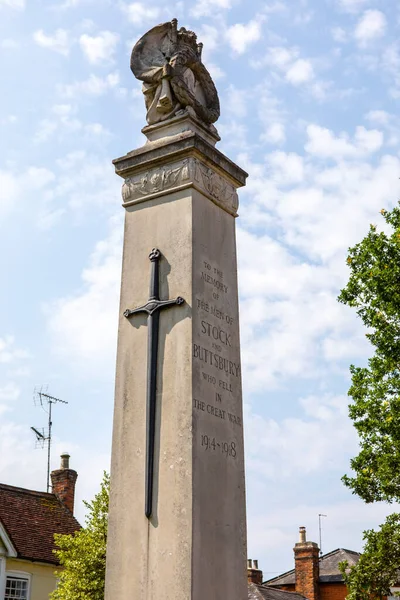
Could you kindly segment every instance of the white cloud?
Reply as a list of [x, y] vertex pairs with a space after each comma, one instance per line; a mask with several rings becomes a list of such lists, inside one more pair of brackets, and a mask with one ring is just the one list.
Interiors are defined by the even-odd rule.
[[380, 149], [383, 143], [383, 135], [381, 131], [377, 130], [368, 130], [361, 126], [357, 127], [353, 141], [351, 141], [347, 133], [342, 133], [336, 137], [331, 130], [312, 124], [307, 127], [308, 142], [305, 145], [305, 150], [309, 153], [322, 158], [330, 158], [335, 159], [356, 157], [362, 155], [373, 153]]
[[7, 335], [0, 338], [0, 364], [10, 364], [15, 362], [21, 360], [25, 359], [29, 357], [29, 353], [25, 350], [19, 348], [15, 346], [15, 341], [14, 337], [10, 335]]
[[46, 35], [42, 30], [38, 30], [34, 32], [33, 37], [34, 41], [40, 46], [54, 51], [66, 56], [69, 54], [70, 47], [71, 43], [71, 39], [69, 34], [66, 30], [62, 29], [57, 29], [53, 35]]
[[18, 399], [20, 395], [21, 391], [19, 387], [13, 382], [10, 382], [0, 387], [0, 401], [14, 401]]
[[383, 36], [386, 30], [387, 22], [385, 15], [381, 11], [372, 9], [364, 12], [356, 26], [354, 36], [359, 46], [364, 47], [368, 45], [368, 43]]
[[285, 114], [278, 99], [272, 95], [267, 87], [259, 86], [256, 90], [258, 101], [258, 114], [259, 120], [263, 128], [260, 134], [260, 140], [268, 144], [281, 144], [286, 140], [285, 125]]
[[389, 45], [384, 51], [382, 56], [381, 65], [385, 72], [389, 74], [392, 86], [389, 90], [392, 96], [397, 99], [400, 98], [400, 46], [398, 42], [396, 42]]
[[68, 135], [75, 135], [79, 133], [82, 141], [85, 137], [102, 136], [103, 138], [111, 136], [109, 131], [100, 123], [85, 123], [75, 117], [71, 118], [66, 116], [52, 121], [48, 119], [45, 119], [39, 122], [37, 131], [33, 139], [35, 143], [42, 143], [47, 142], [56, 135], [61, 139]]
[[241, 54], [245, 53], [249, 46], [257, 41], [261, 38], [262, 30], [262, 19], [258, 18], [257, 20], [252, 20], [245, 24], [238, 23], [229, 27], [228, 28], [225, 35], [228, 42], [231, 47], [237, 54]]
[[[76, 151], [68, 154], [56, 162], [61, 171], [52, 190], [54, 197], [63, 199], [65, 204], [69, 209], [82, 214], [86, 211], [92, 211], [94, 207], [107, 211], [109, 207], [113, 207], [114, 213], [115, 200], [120, 194], [120, 185], [107, 159], [102, 159], [95, 155], [89, 155], [82, 151]], [[91, 183], [96, 180], [96, 187]]]
[[371, 110], [366, 114], [366, 118], [370, 121], [383, 126], [388, 124], [391, 118], [388, 112], [381, 110]]
[[107, 137], [111, 135], [109, 131], [100, 123], [87, 123], [83, 122], [75, 116], [76, 111], [76, 107], [70, 104], [57, 104], [52, 107], [52, 119], [44, 119], [39, 122], [37, 130], [33, 139], [37, 143], [41, 143], [49, 141], [56, 134], [58, 138], [62, 138], [68, 135], [76, 135], [78, 132], [83, 140], [87, 136], [100, 136]]
[[112, 231], [107, 239], [98, 243], [90, 258], [89, 265], [82, 273], [82, 290], [71, 296], [59, 299], [47, 307], [49, 329], [53, 337], [55, 348], [59, 353], [78, 365], [82, 365], [85, 370], [94, 369], [100, 374], [105, 367], [109, 375], [109, 365], [114, 363], [115, 358], [118, 309], [121, 270], [122, 236], [123, 230], [121, 218], [112, 225]]
[[3, 6], [18, 10], [23, 10], [25, 7], [25, 0], [0, 0], [0, 9], [2, 5]]
[[348, 39], [348, 35], [346, 31], [341, 27], [333, 27], [331, 31], [332, 36], [334, 41], [338, 43], [345, 43]]
[[59, 85], [59, 94], [65, 98], [71, 98], [78, 97], [82, 95], [100, 96], [113, 89], [116, 89], [120, 80], [118, 72], [113, 72], [102, 78], [95, 75], [91, 74], [87, 80], [75, 82], [71, 84]]
[[208, 62], [206, 66], [214, 82], [224, 78], [225, 77], [225, 73], [217, 64], [210, 62]]
[[52, 110], [55, 114], [61, 118], [68, 118], [74, 111], [74, 107], [70, 104], [59, 104], [53, 106]]
[[81, 4], [85, 0], [64, 0], [66, 1], [61, 4], [58, 4], [53, 7], [53, 8], [57, 9], [62, 10], [75, 7]]
[[250, 62], [254, 68], [260, 68], [266, 66], [272, 66], [277, 68], [280, 70], [286, 70], [299, 56], [298, 48], [282, 46], [271, 46], [267, 48], [265, 55], [260, 60], [252, 61]]
[[241, 118], [245, 117], [247, 113], [248, 101], [248, 91], [243, 89], [238, 89], [232, 84], [230, 84], [225, 92], [226, 96], [227, 111], [232, 114], [237, 118]]
[[275, 181], [284, 185], [290, 183], [300, 183], [304, 180], [305, 174], [304, 158], [295, 153], [288, 153], [280, 151], [271, 152], [267, 157], [267, 162], [270, 168], [273, 172], [274, 179]]
[[302, 59], [298, 59], [290, 66], [286, 73], [286, 79], [294, 85], [302, 84], [308, 82], [313, 79], [314, 75], [312, 66], [309, 60]]
[[257, 61], [251, 63], [254, 68], [259, 68], [267, 66], [271, 66], [284, 74], [285, 80], [295, 86], [311, 82], [314, 78], [314, 72], [312, 64], [309, 59], [304, 59], [299, 57], [300, 52], [296, 47], [272, 46], [267, 49], [264, 57]]
[[102, 31], [96, 36], [91, 36], [87, 34], [81, 35], [79, 41], [82, 50], [90, 64], [109, 63], [113, 58], [119, 38], [118, 34], [108, 31]]
[[396, 147], [400, 145], [400, 118], [396, 115], [390, 114], [389, 112], [382, 110], [370, 110], [365, 116], [366, 120], [385, 129], [386, 137], [386, 143], [388, 146], [392, 146]]
[[[239, 283], [241, 298], [241, 333], [245, 394], [253, 391], [290, 386], [293, 379], [322, 380], [335, 372], [347, 376], [348, 361], [365, 360], [371, 351], [361, 324], [352, 311], [338, 303], [336, 298], [348, 275], [345, 260], [348, 247], [358, 242], [368, 231], [369, 223], [377, 221], [381, 207], [389, 208], [396, 203], [399, 187], [398, 181], [399, 161], [395, 156], [384, 156], [371, 165], [369, 155], [381, 147], [382, 132], [358, 127], [353, 137], [346, 134], [335, 135], [329, 130], [312, 124], [307, 131], [307, 155], [277, 151], [268, 154], [262, 162], [254, 163], [242, 154], [235, 160], [251, 174], [246, 187], [240, 194], [245, 207], [241, 212], [241, 226], [238, 231]], [[254, 256], [268, 256], [261, 271], [254, 263]], [[336, 161], [324, 165], [320, 158]]]
[[267, 126], [265, 131], [262, 135], [262, 140], [270, 144], [275, 144], [279, 145], [283, 143], [286, 139], [285, 127], [283, 123], [275, 122]]
[[300, 418], [285, 418], [281, 422], [254, 414], [247, 407], [246, 428], [247, 469], [263, 476], [264, 479], [283, 480], [297, 477], [299, 473], [305, 475], [325, 470], [328, 465], [333, 466], [343, 464], [351, 451], [356, 452], [357, 440], [351, 421], [347, 417], [347, 408], [349, 401], [347, 396], [335, 396], [331, 394], [322, 394], [318, 396], [309, 396], [298, 400], [303, 413]]
[[194, 7], [191, 9], [190, 14], [196, 18], [214, 15], [217, 11], [222, 10], [227, 10], [231, 8], [232, 4], [232, 0], [197, 0]]
[[160, 13], [160, 9], [156, 7], [151, 7], [147, 4], [139, 2], [134, 2], [129, 4], [123, 3], [119, 5], [121, 9], [125, 14], [130, 22], [136, 25], [142, 25], [146, 22], [151, 21], [158, 18]]
[[338, 0], [339, 6], [347, 12], [351, 13], [355, 13], [360, 11], [360, 10], [364, 8], [365, 4], [369, 3], [369, 0]]
[[[284, 488], [286, 493], [265, 512], [265, 501], [253, 506], [248, 523], [248, 556], [258, 556], [260, 569], [264, 570], [264, 581], [294, 567], [293, 546], [298, 540], [299, 525], [307, 527], [307, 540], [319, 543], [318, 514], [322, 513], [328, 516], [322, 522], [322, 548], [324, 553], [340, 547], [358, 551], [362, 551], [362, 531], [379, 526], [390, 512], [397, 511], [399, 507], [380, 503], [367, 504], [351, 495], [350, 491], [346, 491], [340, 482], [340, 472], [332, 475], [332, 465], [328, 464], [325, 470], [331, 474], [329, 482], [319, 480], [320, 487], [329, 486], [333, 492], [319, 496], [318, 487], [313, 486], [313, 478], [302, 478], [301, 469], [297, 474], [296, 480], [289, 486], [286, 482], [273, 484], [275, 496]], [[252, 488], [248, 496], [265, 498], [271, 488], [271, 481], [264, 482], [256, 476], [246, 479], [246, 488]], [[299, 490], [303, 480], [308, 481], [308, 486]], [[296, 491], [291, 494], [288, 490], [288, 486]]]
[[6, 171], [0, 169], [0, 217], [4, 216], [8, 214], [10, 210], [14, 208], [14, 205], [17, 200], [19, 189], [19, 185], [17, 177], [11, 172]]
[[204, 44], [203, 52], [203, 56], [206, 61], [206, 57], [216, 49], [221, 41], [221, 36], [220, 31], [217, 27], [204, 23], [200, 28], [197, 36], [199, 41]]
[[57, 123], [48, 119], [44, 119], [38, 123], [38, 127], [36, 133], [34, 137], [34, 141], [38, 143], [44, 142], [51, 138], [57, 129]]
[[8, 49], [12, 50], [13, 49], [19, 48], [19, 43], [15, 40], [11, 38], [6, 38], [0, 41], [0, 47], [4, 49]]
[[[48, 199], [48, 185], [54, 180], [55, 176], [53, 172], [46, 168], [38, 167], [29, 167], [24, 170], [16, 170], [15, 167], [8, 172], [0, 169], [0, 217], [6, 217], [10, 214], [24, 211], [32, 193], [40, 190], [42, 192], [38, 196], [34, 205], [29, 204], [29, 208], [33, 223], [38, 224], [37, 218]], [[2, 361], [2, 341], [0, 338], [0, 364]]]

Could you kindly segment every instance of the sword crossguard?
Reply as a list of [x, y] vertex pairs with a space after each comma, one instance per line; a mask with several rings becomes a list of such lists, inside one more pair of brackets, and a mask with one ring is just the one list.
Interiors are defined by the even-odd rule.
[[128, 309], [124, 311], [123, 315], [127, 318], [134, 314], [142, 313], [146, 313], [150, 315], [154, 314], [157, 310], [173, 305], [182, 305], [185, 301], [182, 297], [178, 296], [175, 300], [150, 300], [144, 305], [140, 307], [133, 309]]

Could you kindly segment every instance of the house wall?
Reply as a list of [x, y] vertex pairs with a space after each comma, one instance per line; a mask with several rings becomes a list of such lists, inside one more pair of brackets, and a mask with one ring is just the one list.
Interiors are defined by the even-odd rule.
[[[337, 582], [339, 583], [319, 583], [318, 587], [319, 589], [319, 600], [345, 600], [347, 593], [347, 587], [343, 583]], [[278, 587], [278, 589], [285, 591], [295, 592], [295, 585], [283, 585]]]
[[345, 600], [347, 593], [347, 587], [342, 583], [327, 583], [325, 584], [319, 584], [319, 600]]
[[11, 558], [8, 558], [6, 562], [6, 571], [18, 571], [22, 573], [27, 573], [31, 575], [31, 579], [30, 600], [48, 600], [49, 595], [56, 587], [57, 580], [54, 574], [56, 567], [55, 565], [28, 561]]

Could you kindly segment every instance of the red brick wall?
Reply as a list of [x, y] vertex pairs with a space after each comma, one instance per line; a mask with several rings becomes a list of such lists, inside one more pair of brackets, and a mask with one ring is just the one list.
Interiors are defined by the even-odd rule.
[[[319, 591], [319, 600], [345, 600], [347, 593], [347, 587], [342, 583], [323, 583], [318, 585]], [[287, 585], [277, 586], [279, 590], [294, 592], [300, 590], [295, 590], [295, 584], [291, 585]]]
[[77, 477], [77, 472], [71, 469], [60, 469], [51, 472], [52, 488], [53, 493], [60, 499], [72, 514], [74, 510], [74, 505], [75, 485]]
[[310, 600], [319, 600], [319, 586], [318, 582], [319, 576], [319, 549], [316, 543], [310, 542], [296, 543], [294, 550], [295, 558], [295, 576], [296, 580], [295, 591], [301, 594]]
[[347, 593], [347, 588], [344, 583], [323, 583], [319, 585], [320, 593], [320, 600], [345, 600]]

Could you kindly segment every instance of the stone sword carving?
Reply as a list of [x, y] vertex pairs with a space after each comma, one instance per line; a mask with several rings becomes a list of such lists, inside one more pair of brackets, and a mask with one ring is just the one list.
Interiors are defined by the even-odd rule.
[[175, 299], [167, 300], [160, 300], [159, 295], [159, 261], [161, 257], [161, 252], [155, 248], [148, 254], [152, 265], [151, 272], [149, 298], [146, 304], [138, 308], [125, 310], [124, 316], [128, 318], [137, 313], [147, 313], [148, 337], [147, 364], [147, 388], [146, 411], [146, 466], [145, 489], [145, 516], [150, 519], [152, 513], [154, 462], [154, 451], [157, 383], [157, 367], [158, 351], [159, 321], [160, 311], [165, 308], [175, 305], [179, 305], [184, 303], [184, 299], [179, 296]]

